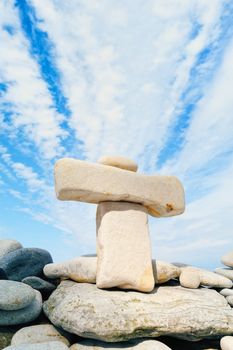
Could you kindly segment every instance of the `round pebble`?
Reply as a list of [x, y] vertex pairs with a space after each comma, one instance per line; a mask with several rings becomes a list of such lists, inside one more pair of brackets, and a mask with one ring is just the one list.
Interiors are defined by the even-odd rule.
[[188, 270], [183, 270], [181, 274], [179, 279], [180, 281], [181, 286], [186, 287], [184, 288], [196, 289], [199, 287], [200, 283], [200, 277], [198, 273], [199, 272], [191, 271], [187, 269]]
[[24, 283], [12, 281], [4, 280], [0, 280], [0, 309], [3, 310], [18, 310], [23, 308], [29, 305], [35, 299], [36, 295], [35, 290], [29, 286], [25, 285]]
[[226, 266], [231, 267], [233, 268], [233, 251], [230, 251], [221, 258], [221, 262]]
[[136, 172], [138, 168], [137, 164], [132, 160], [125, 157], [119, 156], [102, 156], [97, 162], [101, 164], [115, 167], [126, 170]]
[[233, 297], [233, 289], [231, 289], [225, 288], [221, 290], [220, 293], [221, 295], [226, 296], [224, 297], [231, 296], [232, 295]]
[[224, 350], [232, 350], [233, 348], [233, 336], [225, 336], [221, 339], [220, 343], [221, 349]]

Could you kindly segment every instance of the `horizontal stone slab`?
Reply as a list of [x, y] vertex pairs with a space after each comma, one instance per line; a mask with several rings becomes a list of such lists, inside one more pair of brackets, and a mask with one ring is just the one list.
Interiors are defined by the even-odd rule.
[[58, 199], [63, 200], [71, 200], [92, 203], [96, 203], [107, 201], [122, 201], [138, 203], [143, 205], [147, 208], [150, 215], [158, 217], [174, 216], [183, 213], [185, 207], [183, 186], [177, 178], [172, 176], [143, 175], [129, 171], [101, 164], [97, 164], [69, 158], [64, 158], [57, 161], [55, 165], [55, 188]]
[[165, 335], [190, 340], [198, 340], [202, 338], [220, 337], [233, 334], [233, 311], [224, 297], [214, 290], [206, 288], [196, 289], [189, 289], [172, 286], [160, 286], [148, 294], [133, 291], [101, 290], [92, 284], [77, 283], [72, 281], [63, 281], [44, 304], [44, 312], [53, 324], [69, 332], [87, 338], [91, 338], [111, 342], [124, 341], [135, 338], [154, 337]]

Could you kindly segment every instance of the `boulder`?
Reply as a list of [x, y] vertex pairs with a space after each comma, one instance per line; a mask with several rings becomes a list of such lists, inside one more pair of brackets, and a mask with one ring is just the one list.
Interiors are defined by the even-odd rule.
[[43, 324], [41, 325], [35, 325], [27, 327], [22, 328], [14, 334], [13, 339], [12, 337], [11, 345], [17, 346], [22, 344], [26, 344], [45, 343], [53, 341], [61, 342], [67, 345], [68, 346], [70, 345], [69, 340], [64, 337], [59, 330], [54, 327], [53, 325], [49, 324]]
[[45, 343], [27, 344], [17, 345], [15, 346], [13, 345], [6, 348], [3, 350], [69, 350], [69, 349], [64, 343], [56, 341], [53, 341]]
[[221, 258], [221, 262], [226, 266], [233, 268], [233, 251], [230, 251]]
[[11, 281], [5, 280], [0, 280], [0, 310], [16, 310], [21, 309], [27, 306], [32, 303], [36, 296], [35, 290], [29, 286], [26, 285], [20, 282]]
[[44, 304], [44, 312], [53, 324], [69, 332], [83, 337], [97, 339], [109, 342], [125, 341], [130, 339], [144, 337], [157, 337], [161, 335], [168, 335], [189, 340], [197, 340], [201, 338], [233, 334], [233, 312], [224, 297], [214, 290], [205, 288], [193, 290], [180, 287], [160, 286], [148, 294], [132, 291], [101, 290], [92, 284], [76, 283], [72, 281], [63, 281]]
[[105, 349], [112, 350], [122, 348], [122, 349], [133, 350], [171, 350], [170, 348], [161, 342], [156, 340], [149, 340], [137, 341], [139, 340], [125, 342], [123, 343], [114, 343], [116, 344], [102, 342], [93, 340], [84, 340], [79, 343], [75, 344], [73, 344], [70, 348], [70, 350], [98, 350]]
[[233, 281], [233, 269], [229, 268], [216, 268], [215, 270], [215, 274], [216, 273], [223, 276], [228, 278], [229, 279]]
[[42, 298], [40, 292], [36, 291], [35, 290], [36, 296], [34, 300], [33, 300], [31, 304], [30, 304], [24, 308], [17, 310], [9, 310], [11, 311], [4, 310], [0, 310], [0, 326], [18, 325], [21, 324], [33, 321], [34, 320], [40, 315], [42, 308]]
[[0, 259], [9, 253], [18, 249], [22, 248], [22, 247], [21, 243], [15, 240], [7, 239], [4, 239], [0, 240]]
[[42, 272], [45, 265], [52, 262], [52, 258], [50, 254], [45, 250], [37, 248], [21, 248], [9, 253], [0, 259], [0, 279], [7, 279], [16, 281], [20, 281], [24, 278], [30, 276], [39, 276]]

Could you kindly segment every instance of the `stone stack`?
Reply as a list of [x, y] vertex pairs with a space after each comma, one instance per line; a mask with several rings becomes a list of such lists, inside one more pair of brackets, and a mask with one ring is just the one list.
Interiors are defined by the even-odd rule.
[[[215, 271], [216, 273], [229, 279], [232, 281], [233, 281], [233, 251], [230, 251], [221, 258], [221, 263], [228, 267], [224, 268], [216, 268]], [[225, 296], [228, 303], [233, 307], [233, 290], [228, 288], [232, 288], [231, 287], [227, 287], [220, 291], [220, 293], [224, 296]]]

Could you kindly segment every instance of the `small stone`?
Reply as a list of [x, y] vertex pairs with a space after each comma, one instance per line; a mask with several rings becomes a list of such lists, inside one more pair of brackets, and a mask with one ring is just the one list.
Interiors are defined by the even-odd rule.
[[37, 290], [40, 291], [43, 296], [47, 296], [51, 294], [52, 291], [56, 289], [56, 286], [53, 284], [39, 277], [35, 276], [30, 276], [25, 278], [21, 281], [25, 284], [28, 285]]
[[44, 274], [49, 278], [54, 279], [58, 278], [67, 279], [71, 279], [78, 282], [96, 283], [97, 261], [97, 256], [84, 256], [82, 257], [78, 257], [61, 263], [57, 263], [49, 264], [44, 267]]
[[224, 350], [232, 350], [233, 348], [233, 336], [225, 336], [221, 339], [220, 343], [221, 349]]
[[33, 321], [34, 320], [40, 315], [42, 307], [42, 298], [40, 292], [36, 291], [35, 290], [36, 296], [36, 297], [32, 302], [32, 303], [27, 306], [23, 309], [6, 311], [7, 310], [0, 310], [0, 326], [4, 326], [17, 325]]
[[51, 255], [45, 250], [37, 248], [21, 248], [9, 253], [0, 259], [0, 276], [6, 276], [2, 279], [8, 279], [16, 281], [20, 281], [24, 278], [30, 276], [38, 276], [42, 274], [43, 268], [46, 264], [51, 263], [52, 261]]
[[227, 296], [226, 299], [228, 303], [232, 308], [233, 306], [233, 295], [229, 295], [231, 296]]
[[11, 281], [5, 280], [0, 280], [0, 309], [3, 310], [18, 310], [23, 308], [27, 306], [32, 303], [36, 296], [34, 289], [20, 282]]
[[230, 251], [221, 258], [221, 262], [225, 265], [229, 267], [232, 267], [233, 269], [233, 251]]
[[97, 224], [97, 254], [98, 258], [97, 267], [97, 276], [96, 283], [98, 288], [104, 288], [119, 287], [125, 289], [134, 289], [139, 291], [148, 292], [152, 291], [155, 283], [153, 274], [151, 252], [151, 248], [148, 225], [148, 218], [147, 211], [142, 205], [133, 203], [121, 202], [103, 202], [98, 205], [96, 218]]
[[134, 172], [136, 172], [138, 168], [138, 165], [132, 160], [125, 157], [117, 156], [102, 156], [97, 162], [101, 164], [115, 167], [126, 170]]
[[104, 349], [113, 350], [121, 348], [123, 349], [132, 350], [171, 350], [170, 348], [161, 342], [156, 340], [151, 340], [137, 341], [139, 340], [125, 342], [117, 343], [106, 343], [94, 340], [84, 340], [79, 343], [75, 344], [73, 344], [70, 348], [70, 350], [99, 350]]
[[69, 340], [64, 337], [53, 325], [49, 324], [44, 324], [40, 325], [36, 325], [22, 328], [18, 331], [15, 334], [12, 339], [11, 344], [12, 345], [17, 346], [22, 344], [26, 344], [45, 343], [53, 341], [61, 342], [69, 346], [70, 344]]
[[181, 270], [177, 267], [174, 265], [170, 263], [158, 260], [152, 260], [153, 272], [154, 274], [155, 284], [161, 284], [166, 282], [172, 279], [179, 277]]
[[5, 239], [1, 240], [0, 241], [0, 258], [4, 257], [6, 255], [11, 252], [16, 250], [22, 248], [22, 247], [21, 243], [15, 240]]
[[233, 281], [233, 269], [229, 268], [216, 268], [215, 271], [215, 273], [219, 274], [226, 277], [231, 280]]
[[192, 289], [197, 289], [200, 285], [200, 277], [198, 272], [194, 271], [190, 271], [187, 269], [188, 270], [183, 270], [181, 274], [179, 279], [180, 281], [181, 286]]
[[31, 344], [27, 344], [17, 345], [15, 346], [13, 345], [6, 348], [3, 350], [69, 350], [69, 349], [64, 343], [56, 341], [50, 341], [52, 342], [43, 343]]
[[231, 289], [225, 288], [221, 290], [220, 293], [222, 295], [226, 297], [229, 296], [233, 295], [233, 289]]

